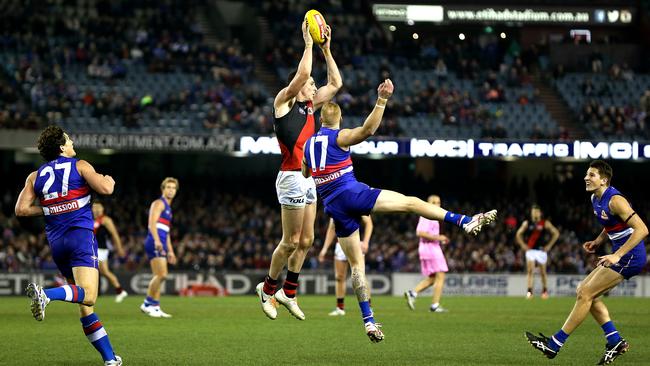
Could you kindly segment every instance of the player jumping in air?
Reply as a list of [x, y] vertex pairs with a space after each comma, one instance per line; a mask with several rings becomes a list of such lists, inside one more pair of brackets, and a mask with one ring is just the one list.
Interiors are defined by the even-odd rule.
[[[276, 188], [278, 200], [281, 206], [282, 238], [273, 253], [268, 274], [263, 283], [258, 284], [256, 289], [263, 312], [271, 319], [276, 319], [277, 311], [270, 298], [274, 296], [276, 301], [285, 306], [293, 316], [301, 321], [306, 317], [296, 301], [299, 274], [307, 253], [313, 244], [316, 213], [316, 195], [314, 181], [300, 174], [304, 143], [317, 129], [314, 113], [325, 103], [331, 100], [343, 84], [339, 71], [330, 51], [331, 31], [328, 26], [326, 41], [321, 47], [327, 66], [328, 84], [317, 89], [314, 80], [311, 76], [313, 41], [309, 32], [307, 22], [302, 23], [302, 33], [305, 45], [304, 52], [296, 73], [289, 75], [289, 85], [281, 90], [276, 96], [274, 102], [274, 127], [282, 155], [282, 162], [276, 181]], [[287, 274], [282, 288], [276, 292], [279, 277], [286, 264]]]
[[364, 257], [361, 251], [359, 232], [361, 216], [373, 213], [414, 213], [430, 219], [447, 221], [463, 228], [466, 232], [476, 234], [485, 225], [495, 220], [496, 210], [476, 215], [472, 217], [449, 212], [415, 197], [411, 197], [392, 191], [372, 188], [356, 180], [350, 154], [350, 147], [363, 141], [375, 133], [380, 124], [388, 98], [392, 95], [394, 87], [391, 81], [387, 79], [379, 85], [376, 105], [361, 127], [350, 129], [339, 129], [342, 118], [340, 107], [335, 103], [328, 103], [324, 105], [320, 118], [322, 125], [321, 129], [305, 143], [302, 172], [304, 176], [313, 175], [318, 194], [323, 201], [326, 213], [334, 220], [336, 234], [351, 267], [352, 284], [358, 300], [366, 333], [372, 342], [379, 342], [384, 339], [384, 335], [375, 320], [369, 304], [369, 289], [366, 281]]

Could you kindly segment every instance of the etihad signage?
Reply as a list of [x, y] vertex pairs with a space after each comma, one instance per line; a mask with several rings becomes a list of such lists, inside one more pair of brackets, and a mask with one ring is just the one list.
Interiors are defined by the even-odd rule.
[[397, 4], [373, 4], [373, 13], [378, 20], [384, 22], [423, 22], [446, 23], [511, 23], [534, 24], [562, 24], [573, 25], [577, 24], [596, 25], [626, 25], [631, 24], [635, 16], [634, 9], [628, 8], [571, 7], [520, 6], [442, 5], [419, 5]]
[[[419, 139], [386, 139], [365, 141], [358, 145], [352, 147], [352, 154], [371, 157], [398, 156], [444, 158], [506, 158], [510, 159], [521, 158], [548, 158], [582, 160], [599, 159], [632, 160], [650, 159], [650, 143], [632, 142], [593, 142], [589, 141], [553, 142], [491, 141], [473, 140]], [[280, 154], [279, 146], [275, 137], [265, 136], [261, 137], [243, 136], [240, 140], [239, 149], [235, 152], [239, 155]]]

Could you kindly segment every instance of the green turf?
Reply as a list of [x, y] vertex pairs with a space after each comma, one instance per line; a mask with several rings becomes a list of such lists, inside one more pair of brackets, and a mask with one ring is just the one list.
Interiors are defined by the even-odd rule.
[[[155, 319], [146, 317], [139, 312], [140, 296], [131, 296], [122, 304], [115, 304], [111, 297], [100, 298], [97, 311], [107, 330], [117, 353], [123, 357], [126, 365], [271, 365], [275, 364], [306, 365], [579, 365], [595, 364], [601, 356], [605, 341], [600, 328], [590, 318], [573, 334], [556, 360], [547, 360], [524, 341], [524, 330], [541, 331], [549, 335], [561, 326], [573, 303], [572, 298], [552, 298], [546, 301], [538, 299], [527, 301], [521, 298], [449, 297], [443, 299], [449, 313], [428, 313], [427, 308], [428, 299], [420, 298], [416, 311], [409, 311], [401, 297], [379, 297], [372, 299], [377, 320], [383, 323], [386, 339], [380, 344], [371, 344], [364, 333], [357, 307], [352, 296], [347, 297], [348, 316], [336, 318], [329, 317], [326, 313], [334, 308], [334, 297], [302, 296], [299, 301], [308, 318], [302, 322], [295, 319], [282, 307], [278, 319], [272, 322], [263, 315], [255, 297], [197, 298], [163, 297], [163, 309], [175, 316], [171, 319]], [[32, 320], [27, 298], [0, 298], [0, 365], [82, 365], [101, 364], [99, 356], [83, 336], [75, 305], [60, 302], [49, 304], [45, 321], [41, 323]], [[631, 344], [630, 352], [618, 359], [615, 364], [636, 365], [646, 364], [650, 358], [650, 299], [610, 298], [605, 300], [618, 328]]]

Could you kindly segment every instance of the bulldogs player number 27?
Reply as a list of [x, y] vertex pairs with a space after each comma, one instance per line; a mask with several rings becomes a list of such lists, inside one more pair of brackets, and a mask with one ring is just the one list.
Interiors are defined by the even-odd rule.
[[45, 200], [55, 199], [59, 197], [58, 192], [49, 193], [49, 190], [53, 184], [55, 180], [55, 174], [53, 169], [61, 169], [63, 170], [63, 179], [62, 184], [61, 197], [68, 196], [68, 187], [69, 179], [71, 168], [71, 162], [67, 162], [58, 164], [60, 163], [55, 164], [55, 168], [50, 167], [52, 166], [46, 166], [41, 172], [39, 176], [42, 177], [48, 175], [47, 181], [45, 183], [42, 190], [43, 195]]

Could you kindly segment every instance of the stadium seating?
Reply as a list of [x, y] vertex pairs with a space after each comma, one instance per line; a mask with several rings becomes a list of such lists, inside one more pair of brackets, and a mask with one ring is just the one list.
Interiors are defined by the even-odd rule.
[[[646, 114], [642, 112], [639, 106], [639, 101], [644, 91], [650, 89], [650, 75], [635, 75], [631, 77], [620, 77], [614, 78], [611, 74], [593, 73], [569, 73], [555, 81], [556, 88], [563, 98], [585, 125], [594, 139], [606, 139], [610, 140], [625, 139], [647, 140], [650, 136], [645, 125]], [[617, 110], [609, 112], [612, 107]]]

